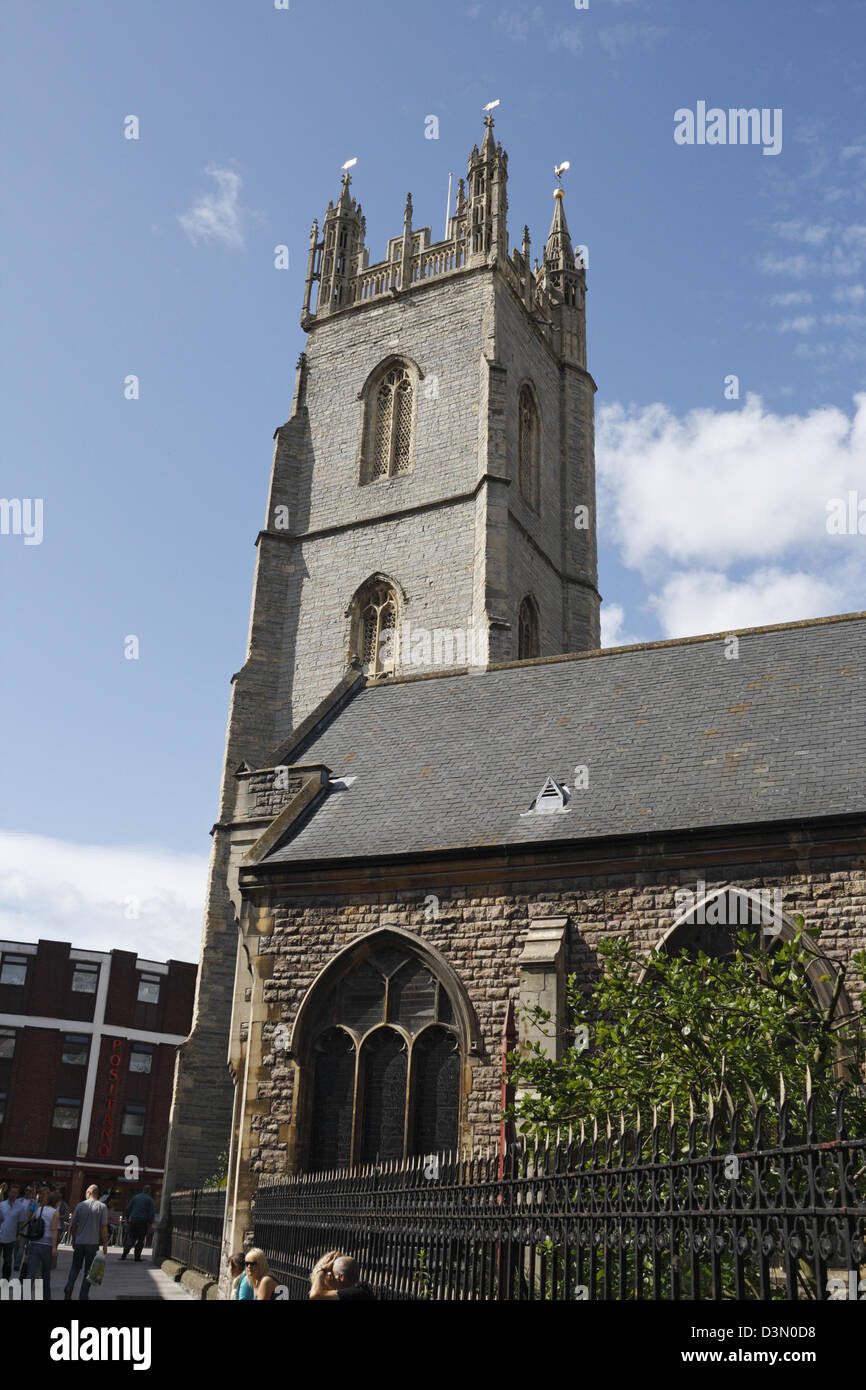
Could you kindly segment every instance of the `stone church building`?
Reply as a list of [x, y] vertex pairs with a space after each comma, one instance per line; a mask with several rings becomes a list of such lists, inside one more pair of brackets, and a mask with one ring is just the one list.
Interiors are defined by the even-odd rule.
[[866, 613], [600, 651], [595, 528], [593, 380], [586, 367], [585, 268], [573, 250], [560, 188], [542, 255], [533, 262], [526, 228], [520, 250], [507, 248], [507, 160], [488, 116], [442, 242], [414, 225], [411, 196], [384, 260], [371, 265], [362, 210], [345, 173], [338, 199], [312, 227], [302, 317], [308, 344], [298, 363], [290, 419], [277, 430], [265, 525], [259, 535], [247, 661], [234, 678], [219, 815], [215, 826], [194, 1029], [179, 1056], [164, 1190], [201, 1184], [229, 1150], [227, 1243], [239, 1245], [259, 1173], [327, 1168], [499, 1141], [502, 1034], [508, 1006], [542, 1002], [562, 1024], [566, 975], [590, 979], [602, 937], [627, 932], [646, 950], [707, 935], [707, 925], [763, 889], [775, 891], [774, 931], [790, 933], [795, 912], [820, 925], [832, 973], [866, 941]]

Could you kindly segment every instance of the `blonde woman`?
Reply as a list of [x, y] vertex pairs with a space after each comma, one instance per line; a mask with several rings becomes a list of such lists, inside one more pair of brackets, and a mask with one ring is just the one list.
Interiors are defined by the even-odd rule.
[[262, 1301], [273, 1300], [277, 1286], [276, 1281], [269, 1271], [265, 1254], [261, 1249], [254, 1248], [245, 1252], [244, 1267], [247, 1280], [253, 1291], [253, 1297], [257, 1300]]
[[325, 1291], [334, 1290], [333, 1267], [335, 1260], [341, 1257], [343, 1252], [337, 1249], [329, 1252], [321, 1257], [311, 1271], [309, 1297], [313, 1299], [322, 1297]]

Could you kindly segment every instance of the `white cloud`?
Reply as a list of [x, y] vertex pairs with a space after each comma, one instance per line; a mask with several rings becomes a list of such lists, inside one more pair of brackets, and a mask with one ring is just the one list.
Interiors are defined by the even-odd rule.
[[0, 832], [0, 938], [36, 942], [39, 938], [67, 941], [79, 948], [107, 951], [113, 948], [134, 951], [148, 959], [198, 960], [208, 863], [207, 857], [141, 847], [119, 848], [77, 844], [35, 835]]
[[794, 318], [781, 321], [777, 326], [777, 331], [781, 333], [794, 332], [805, 334], [809, 333], [814, 327], [817, 321], [814, 316], [798, 316]]
[[788, 222], [776, 224], [775, 230], [782, 238], [812, 245], [822, 245], [832, 233], [832, 227], [807, 224], [801, 220], [793, 220]]
[[578, 28], [574, 27], [561, 27], [553, 32], [550, 42], [550, 47], [556, 49], [561, 48], [573, 53], [580, 53], [583, 48], [583, 38]]
[[599, 411], [599, 474], [606, 505], [612, 509], [612, 528], [628, 565], [644, 567], [654, 557], [705, 562], [709, 555], [724, 563], [782, 554], [794, 545], [814, 546], [824, 535], [827, 498], [863, 485], [866, 456], [866, 394], [857, 395], [853, 418], [834, 406], [816, 409], [806, 415], [777, 415], [765, 410], [760, 397], [750, 394], [743, 409], [727, 411], [695, 410], [680, 418], [661, 403], [628, 411], [618, 404]]
[[770, 296], [768, 302], [772, 307], [788, 307], [801, 304], [811, 304], [813, 296], [809, 291], [790, 291]]
[[241, 177], [235, 170], [212, 165], [206, 168], [205, 173], [216, 181], [216, 192], [201, 194], [193, 203], [189, 210], [177, 217], [193, 244], [203, 241], [215, 241], [241, 250], [244, 246], [243, 222], [247, 214], [240, 203]]
[[[660, 403], [643, 408], [602, 407], [597, 423], [600, 514], [604, 538], [613, 543], [625, 565], [640, 572], [666, 635], [680, 636], [738, 625], [759, 624], [862, 608], [866, 569], [861, 537], [832, 536], [827, 532], [828, 502], [856, 490], [863, 496], [866, 473], [866, 394], [857, 395], [852, 416], [835, 407], [818, 408], [805, 415], [779, 415], [765, 409], [759, 397], [750, 395], [741, 410], [696, 410], [680, 417]], [[610, 629], [615, 635], [623, 625], [614, 612]]]
[[866, 296], [866, 288], [862, 285], [838, 287], [833, 291], [832, 298], [838, 302], [856, 304], [862, 303]]
[[646, 49], [652, 49], [660, 38], [670, 32], [666, 27], [640, 23], [621, 22], [600, 28], [598, 32], [599, 44], [612, 61], [616, 61], [633, 45], [637, 44]]
[[600, 612], [601, 642], [602, 647], [614, 647], [638, 644], [643, 639], [628, 633], [625, 624], [625, 612], [623, 606], [614, 602], [606, 602], [602, 604]]
[[543, 37], [545, 33], [545, 20], [543, 10], [539, 5], [530, 10], [503, 10], [497, 16], [497, 21], [504, 31], [506, 37], [520, 42], [524, 42], [533, 37]]
[[758, 569], [742, 581], [736, 581], [719, 571], [699, 570], [678, 574], [666, 582], [661, 593], [651, 599], [666, 637], [730, 631], [737, 628], [761, 626], [830, 615], [838, 611], [842, 596], [838, 587], [819, 577], [798, 571], [786, 572], [778, 568]]
[[845, 277], [858, 274], [866, 261], [866, 225], [855, 223], [844, 225], [816, 225], [800, 220], [774, 224], [773, 232], [784, 241], [793, 241], [810, 249], [807, 253], [799, 252], [794, 255], [781, 254], [777, 251], [769, 251], [758, 260], [758, 267], [764, 273], [774, 275], [787, 275], [795, 279], [820, 276]]
[[828, 326], [847, 328], [858, 331], [866, 327], [866, 315], [860, 313], [846, 312], [825, 313], [822, 317], [822, 323]]
[[788, 275], [796, 279], [804, 278], [808, 275], [814, 273], [814, 263], [805, 255], [783, 257], [771, 252], [759, 258], [759, 268], [763, 273], [772, 274]]

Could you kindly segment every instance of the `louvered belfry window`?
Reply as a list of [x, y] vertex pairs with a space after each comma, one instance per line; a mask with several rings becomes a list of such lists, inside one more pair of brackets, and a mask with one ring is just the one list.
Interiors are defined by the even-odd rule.
[[363, 590], [356, 603], [355, 630], [355, 650], [361, 661], [364, 673], [369, 676], [387, 675], [396, 669], [396, 655], [397, 600], [393, 588], [385, 581], [371, 583]]
[[438, 1152], [458, 1146], [460, 1054], [452, 1003], [440, 979], [409, 949], [385, 944], [366, 951], [324, 995], [317, 1009], [310, 1069], [313, 1090], [310, 1115], [308, 1168], [312, 1171]]
[[373, 403], [373, 416], [367, 473], [367, 482], [408, 472], [411, 465], [413, 390], [412, 378], [408, 368], [401, 365], [395, 365], [384, 376], [375, 391]]
[[520, 390], [518, 406], [518, 478], [520, 491], [526, 502], [535, 510], [539, 510], [539, 466], [540, 438], [538, 414], [533, 392], [526, 383]]

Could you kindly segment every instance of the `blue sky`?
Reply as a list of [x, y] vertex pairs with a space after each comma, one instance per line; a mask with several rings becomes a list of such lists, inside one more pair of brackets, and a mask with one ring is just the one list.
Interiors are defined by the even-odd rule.
[[[0, 934], [196, 955], [208, 830], [215, 814], [231, 673], [244, 661], [255, 537], [263, 518], [274, 428], [289, 415], [309, 227], [338, 189], [340, 164], [356, 155], [353, 189], [364, 205], [372, 261], [400, 228], [406, 191], [412, 189], [416, 223], [441, 234], [448, 174], [462, 175], [487, 102], [499, 97], [495, 131], [509, 153], [509, 240], [516, 245], [526, 221], [538, 254], [552, 213], [553, 164], [568, 158], [566, 211], [574, 240], [589, 246], [588, 362], [598, 385], [600, 586], [606, 602], [605, 641], [638, 641], [863, 608], [863, 536], [827, 534], [827, 506], [835, 497], [865, 496], [866, 368], [866, 4], [683, 0], [551, 0], [539, 5], [442, 1], [435, 6], [296, 0], [278, 11], [271, 0], [151, 0], [144, 6], [10, 2], [4, 10], [5, 206], [4, 498], [43, 499], [42, 543], [0, 534], [3, 767], [0, 837]], [[677, 145], [674, 112], [698, 105], [782, 110], [780, 153], [752, 145]], [[274, 246], [289, 247], [289, 270], [274, 268]], [[138, 636], [139, 660], [124, 659], [126, 636]], [[123, 396], [128, 375], [139, 377], [139, 400]], [[139, 139], [123, 138], [128, 115], [139, 118]], [[428, 115], [439, 118], [439, 139], [424, 138]], [[726, 400], [725, 379], [735, 375], [740, 396]]]

